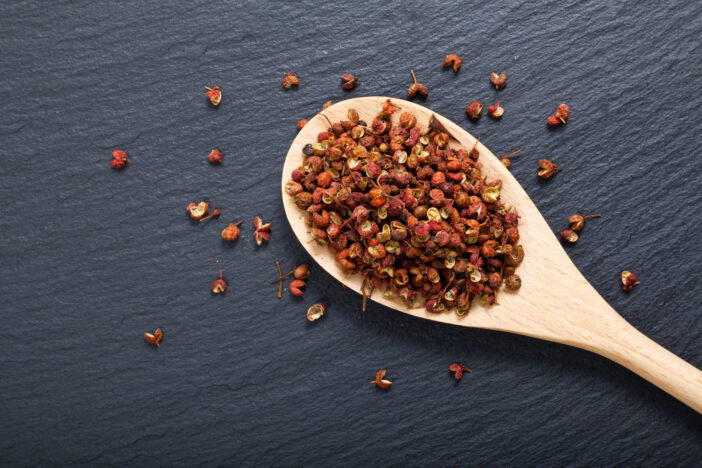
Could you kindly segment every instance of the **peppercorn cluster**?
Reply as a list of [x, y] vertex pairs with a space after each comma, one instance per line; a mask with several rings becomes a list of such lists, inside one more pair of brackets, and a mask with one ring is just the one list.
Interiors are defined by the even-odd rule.
[[369, 126], [352, 108], [348, 111], [347, 120], [331, 123], [328, 129], [318, 134], [317, 141], [303, 146], [303, 165], [293, 171], [285, 189], [299, 208], [307, 211], [306, 221], [313, 237], [319, 244], [326, 244], [344, 271], [364, 275], [363, 291], [383, 286], [385, 298], [400, 297], [410, 308], [422, 300], [427, 310], [436, 313], [453, 307], [460, 316], [467, 313], [473, 298], [478, 297], [485, 304], [495, 304], [498, 288], [504, 283], [510, 289], [518, 289], [522, 282], [514, 270], [524, 257], [524, 250], [519, 246], [518, 213], [500, 201], [501, 180], [488, 181], [482, 176], [477, 145], [470, 150], [449, 148], [450, 135], [434, 116], [426, 127], [420, 127], [413, 113], [403, 112], [394, 124], [395, 106], [388, 99]]

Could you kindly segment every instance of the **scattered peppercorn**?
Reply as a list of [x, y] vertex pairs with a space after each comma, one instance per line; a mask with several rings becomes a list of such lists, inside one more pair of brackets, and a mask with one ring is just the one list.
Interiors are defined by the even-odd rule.
[[154, 333], [145, 332], [144, 334], [144, 338], [147, 342], [151, 344], [155, 344], [158, 347], [160, 347], [160, 343], [163, 337], [163, 333], [161, 329], [162, 328], [157, 328], [154, 332]]
[[361, 126], [359, 113], [350, 108], [344, 121], [330, 124], [314, 142], [304, 146], [302, 165], [293, 171], [284, 190], [306, 214], [305, 220], [313, 240], [329, 249], [344, 272], [362, 274], [363, 307], [375, 288], [383, 287], [383, 297], [402, 300], [410, 308], [420, 299], [428, 312], [436, 313], [453, 308], [459, 316], [467, 313], [472, 299], [478, 297], [484, 304], [494, 304], [506, 267], [511, 275], [524, 257], [523, 247], [519, 246], [518, 213], [500, 201], [501, 180], [487, 180], [481, 173], [477, 141], [472, 149], [449, 147], [450, 136], [434, 115], [427, 126], [421, 126], [410, 112], [396, 113], [397, 106], [386, 100], [370, 126]]
[[490, 82], [494, 85], [496, 90], [506, 87], [507, 75], [505, 72], [499, 74], [495, 72], [492, 72], [490, 78]]
[[300, 265], [295, 267], [294, 271], [294, 275], [295, 279], [304, 280], [310, 277], [311, 273], [309, 268], [307, 264], [302, 264]]
[[570, 243], [576, 243], [579, 238], [578, 234], [574, 231], [571, 229], [567, 229], [565, 230], [560, 232], [560, 237], [564, 240]]
[[215, 280], [212, 284], [212, 285], [211, 289], [214, 294], [217, 294], [224, 293], [227, 287], [227, 283], [222, 279], [222, 273], [223, 273], [222, 269], [220, 269], [219, 274], [219, 279]]
[[462, 363], [454, 363], [449, 366], [449, 371], [454, 373], [454, 376], [455, 380], [461, 380], [463, 375], [464, 370], [465, 371], [471, 373], [472, 373], [472, 370], [468, 368]]
[[557, 126], [561, 125], [561, 122], [556, 115], [552, 115], [547, 118], [547, 124], [550, 126]]
[[547, 120], [548, 125], [553, 126], [557, 126], [561, 124], [566, 124], [568, 118], [570, 114], [570, 110], [568, 104], [563, 103], [558, 106], [555, 114], [548, 117]]
[[516, 155], [522, 151], [521, 147], [520, 149], [517, 150], [507, 155], [500, 157], [500, 162], [508, 169], [512, 168], [511, 167], [511, 162], [509, 158], [510, 158]]
[[206, 215], [209, 210], [209, 206], [207, 202], [202, 201], [198, 203], [191, 203], [187, 206], [187, 210], [189, 213], [192, 219], [196, 220], [200, 220]]
[[305, 287], [306, 285], [305, 281], [296, 279], [290, 282], [289, 289], [290, 293], [295, 296], [304, 296], [304, 292], [300, 289]]
[[237, 239], [240, 235], [240, 230], [238, 227], [243, 221], [242, 219], [236, 223], [230, 223], [226, 228], [222, 230], [221, 235], [222, 239], [226, 241], [233, 241]]
[[621, 275], [622, 287], [623, 291], [630, 291], [636, 285], [640, 284], [637, 275], [629, 271], [622, 271]]
[[370, 382], [372, 384], [376, 384], [379, 388], [386, 389], [392, 386], [392, 382], [384, 378], [386, 376], [387, 370], [385, 369], [381, 369], [376, 373], [375, 380]]
[[202, 222], [212, 218], [218, 219], [221, 213], [219, 209], [214, 209], [211, 214], [200, 219], [199, 221]]
[[350, 90], [354, 88], [356, 84], [356, 83], [361, 81], [359, 78], [352, 74], [347, 73], [341, 76], [342, 87], [345, 89]]
[[328, 308], [325, 304], [320, 303], [316, 303], [310, 307], [307, 312], [307, 319], [312, 322], [318, 320], [327, 314]]
[[471, 101], [466, 107], [466, 112], [469, 118], [476, 120], [481, 116], [483, 109], [483, 104], [479, 101]]
[[600, 214], [583, 216], [578, 214], [574, 214], [569, 218], [568, 223], [573, 231], [580, 231], [584, 226], [586, 218], [587, 219], [593, 218], [602, 216]]
[[212, 149], [208, 155], [208, 161], [212, 164], [220, 164], [223, 160], [223, 156], [221, 152], [217, 149]]
[[291, 72], [287, 72], [285, 75], [282, 83], [284, 88], [287, 89], [291, 88], [293, 85], [298, 87], [300, 83], [299, 78], [298, 78]]
[[297, 122], [297, 130], [300, 131], [308, 122], [308, 120], [306, 119], [302, 119]]
[[219, 86], [215, 86], [214, 88], [204, 87], [207, 91], [206, 95], [209, 99], [211, 104], [214, 106], [218, 106], [221, 102], [222, 94]]
[[499, 105], [501, 104], [497, 103], [493, 105], [488, 107], [488, 115], [493, 118], [498, 119], [503, 115], [504, 111], [504, 109]]
[[418, 95], [423, 98], [426, 98], [428, 95], [428, 88], [422, 84], [417, 82], [416, 77], [412, 69], [411, 74], [414, 82], [409, 88], [407, 93], [408, 99], [414, 99], [415, 96]]
[[566, 124], [566, 120], [567, 120], [570, 114], [570, 110], [568, 105], [564, 103], [561, 103], [557, 108], [556, 114], [555, 114], [563, 124]]
[[259, 216], [256, 216], [254, 220], [254, 239], [257, 245], [261, 246], [264, 240], [270, 240], [270, 235], [271, 223], [264, 224]]
[[119, 150], [114, 150], [112, 153], [113, 159], [110, 164], [113, 168], [117, 169], [121, 169], [125, 167], [130, 161], [127, 156], [126, 152]]
[[443, 64], [444, 69], [446, 67], [453, 66], [453, 70], [456, 74], [460, 69], [462, 64], [462, 60], [461, 59], [458, 55], [454, 54], [450, 54], [445, 57]]
[[538, 163], [539, 167], [538, 176], [543, 179], [547, 179], [554, 175], [556, 171], [557, 172], [563, 170], [554, 163], [546, 159], [541, 159]]

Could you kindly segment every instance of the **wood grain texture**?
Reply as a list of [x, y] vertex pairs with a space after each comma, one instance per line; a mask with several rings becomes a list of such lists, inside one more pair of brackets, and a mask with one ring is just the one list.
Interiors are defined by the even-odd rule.
[[[499, 305], [487, 307], [474, 300], [470, 312], [464, 317], [450, 311], [439, 314], [428, 313], [424, 308], [409, 309], [399, 300], [388, 300], [377, 292], [370, 298], [376, 302], [408, 314], [449, 324], [511, 332], [582, 348], [597, 353], [626, 367], [698, 411], [702, 414], [702, 372], [649, 339], [624, 320], [597, 292], [582, 275], [570, 259], [547, 223], [527, 194], [515, 178], [482, 143], [478, 143], [483, 173], [491, 179], [500, 178], [504, 184], [501, 191], [502, 202], [515, 206], [521, 217], [519, 227], [525, 257], [517, 272], [522, 278], [523, 287], [516, 294], [501, 288], [498, 299]], [[291, 227], [302, 244], [319, 265], [349, 288], [360, 293], [362, 277], [356, 274], [344, 274], [326, 247], [313, 243], [304, 219], [305, 211], [299, 209], [283, 189], [292, 171], [301, 165], [303, 158], [302, 149], [305, 144], [315, 142], [318, 133], [327, 129], [328, 123], [324, 115], [333, 122], [345, 119], [348, 108], [355, 108], [363, 120], [370, 123], [387, 97], [374, 96], [346, 100], [333, 105], [311, 119], [291, 144], [284, 164], [281, 188], [284, 208]], [[477, 139], [452, 122], [434, 113], [463, 147], [471, 148]], [[392, 99], [404, 111], [411, 111], [417, 116], [419, 125], [426, 125], [433, 112], [427, 108], [408, 101]], [[396, 111], [393, 122], [400, 117]]]

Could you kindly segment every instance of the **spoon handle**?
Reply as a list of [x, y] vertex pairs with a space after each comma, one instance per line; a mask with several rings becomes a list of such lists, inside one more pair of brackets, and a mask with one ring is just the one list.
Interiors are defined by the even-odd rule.
[[589, 345], [583, 343], [579, 345], [616, 362], [629, 369], [689, 406], [698, 412], [702, 414], [702, 371], [682, 359], [650, 339], [618, 315], [620, 320], [610, 321], [607, 327], [598, 330]]

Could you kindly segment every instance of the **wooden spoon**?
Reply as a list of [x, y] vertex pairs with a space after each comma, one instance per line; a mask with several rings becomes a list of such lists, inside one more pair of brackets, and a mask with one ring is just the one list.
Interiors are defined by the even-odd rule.
[[[517, 269], [524, 285], [515, 293], [501, 289], [497, 305], [487, 307], [474, 300], [468, 315], [458, 316], [452, 310], [434, 315], [423, 308], [409, 309], [399, 300], [388, 300], [378, 291], [371, 299], [386, 306], [414, 316], [455, 325], [511, 332], [582, 348], [599, 354], [624, 366], [702, 414], [702, 372], [648, 338], [623, 319], [593, 288], [574, 265], [547, 223], [527, 194], [514, 177], [482, 143], [477, 143], [484, 173], [489, 179], [502, 178], [501, 200], [516, 207], [521, 218], [519, 223], [520, 243], [525, 249], [525, 258]], [[349, 99], [331, 106], [310, 120], [293, 141], [284, 164], [282, 184], [282, 198], [287, 217], [295, 234], [312, 257], [329, 273], [351, 289], [361, 293], [362, 277], [357, 274], [345, 275], [327, 248], [312, 241], [304, 219], [305, 211], [299, 209], [285, 192], [285, 185], [292, 171], [300, 166], [304, 157], [302, 151], [305, 144], [316, 142], [317, 133], [328, 130], [329, 124], [325, 116], [333, 122], [347, 119], [347, 110], [353, 107], [369, 125], [387, 98], [376, 96]], [[393, 98], [391, 102], [402, 109], [392, 116], [396, 123], [401, 112], [410, 111], [417, 117], [419, 125], [426, 126], [433, 113], [464, 148], [472, 148], [477, 139], [457, 125], [426, 108], [408, 101]]]

